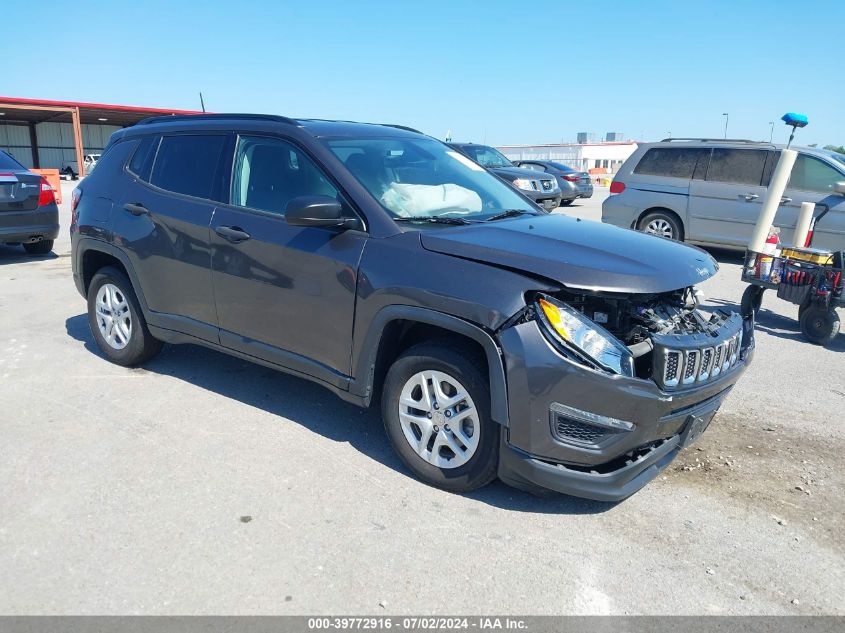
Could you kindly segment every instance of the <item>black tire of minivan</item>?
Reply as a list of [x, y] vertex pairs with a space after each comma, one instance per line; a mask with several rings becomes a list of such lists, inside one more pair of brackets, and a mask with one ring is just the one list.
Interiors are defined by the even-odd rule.
[[[418, 478], [430, 485], [452, 492], [467, 492], [481, 488], [496, 478], [498, 463], [500, 428], [490, 417], [490, 391], [486, 373], [471, 351], [455, 344], [428, 342], [411, 347], [397, 359], [388, 371], [382, 393], [382, 417], [389, 440], [404, 463]], [[406, 439], [400, 419], [400, 396], [407, 382], [419, 373], [430, 371], [440, 372], [455, 379], [466, 389], [477, 411], [477, 423], [473, 431], [480, 434], [475, 452], [465, 464], [452, 468], [440, 468], [421, 457]], [[444, 427], [443, 432], [448, 433], [448, 427]]]
[[[87, 297], [89, 326], [94, 339], [102, 353], [112, 362], [121, 366], [132, 367], [142, 364], [156, 355], [162, 347], [162, 342], [154, 338], [148, 328], [132, 285], [127, 276], [115, 267], [104, 267], [95, 274], [89, 286]], [[121, 349], [116, 349], [107, 342], [100, 330], [97, 311], [97, 295], [106, 284], [111, 284], [117, 288], [127, 304], [132, 326], [127, 344]]]
[[52, 251], [54, 244], [54, 240], [40, 240], [42, 241], [31, 243], [25, 243], [23, 246], [27, 254], [32, 255], [44, 255], [49, 253]]
[[671, 236], [662, 236], [679, 241], [683, 241], [684, 236], [682, 227], [678, 219], [673, 213], [666, 211], [653, 211], [643, 216], [637, 225], [638, 230], [645, 232], [647, 228], [652, 222], [662, 220], [669, 225], [671, 232]]

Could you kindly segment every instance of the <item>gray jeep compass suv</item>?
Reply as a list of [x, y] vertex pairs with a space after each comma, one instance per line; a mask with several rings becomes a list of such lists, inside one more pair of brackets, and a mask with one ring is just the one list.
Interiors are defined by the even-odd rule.
[[541, 211], [524, 196], [447, 145], [409, 129], [392, 126], [235, 114], [157, 117], [114, 134], [95, 171], [74, 191], [71, 233], [74, 282], [87, 301], [90, 329], [99, 348], [110, 361], [130, 367], [151, 359], [164, 342], [200, 344], [312, 380], [359, 407], [380, 403], [388, 438], [409, 469], [426, 482], [453, 491], [472, 491], [496, 478], [525, 489], [545, 488], [606, 501], [626, 498], [650, 480], [703, 431], [753, 356], [753, 317], [697, 310], [694, 284], [715, 274], [717, 265], [707, 253], [672, 241]]

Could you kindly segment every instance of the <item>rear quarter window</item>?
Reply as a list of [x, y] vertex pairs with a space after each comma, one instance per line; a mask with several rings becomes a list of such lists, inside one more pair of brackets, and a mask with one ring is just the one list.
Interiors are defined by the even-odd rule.
[[649, 149], [643, 156], [635, 168], [633, 173], [640, 175], [648, 175], [688, 179], [692, 179], [699, 161], [705, 161], [710, 150], [703, 148], [682, 148], [660, 147]]
[[219, 170], [222, 156], [227, 140], [226, 135], [178, 135], [162, 137], [153, 165], [150, 181], [154, 186], [173, 192], [208, 199], [215, 199], [215, 195], [219, 195]]
[[160, 137], [156, 136], [149, 136], [142, 139], [135, 151], [127, 167], [130, 172], [145, 181], [149, 181], [152, 165], [154, 160]]

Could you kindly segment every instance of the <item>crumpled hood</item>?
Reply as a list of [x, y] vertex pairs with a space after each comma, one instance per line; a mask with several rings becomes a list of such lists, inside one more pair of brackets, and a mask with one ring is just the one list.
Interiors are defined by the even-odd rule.
[[423, 247], [431, 251], [532, 273], [558, 282], [569, 288], [620, 293], [645, 294], [666, 292], [697, 284], [714, 275], [719, 266], [706, 251], [663, 238], [592, 221], [581, 221], [567, 216], [551, 215], [531, 216], [422, 232], [420, 237]]

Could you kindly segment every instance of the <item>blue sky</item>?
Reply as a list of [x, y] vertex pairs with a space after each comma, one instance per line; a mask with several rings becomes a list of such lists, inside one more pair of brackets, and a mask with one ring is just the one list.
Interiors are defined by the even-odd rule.
[[723, 136], [725, 111], [730, 117], [728, 136], [768, 140], [771, 121], [775, 121], [775, 140], [785, 141], [788, 131], [778, 118], [789, 110], [808, 114], [811, 124], [798, 134], [800, 143], [845, 144], [845, 84], [842, 80], [842, 26], [845, 21], [843, 0], [673, 1], [588, 2], [400, 1], [235, 2], [218, 0], [188, 1], [85, 2], [38, 3], [44, 14], [36, 19], [27, 2], [6, 3], [2, 11], [4, 25], [39, 23], [31, 28], [5, 28], [0, 48], [5, 70], [0, 87], [2, 95], [197, 109], [202, 89], [208, 110], [275, 113], [297, 116], [405, 123], [440, 138], [451, 128], [455, 140], [508, 144], [571, 141], [578, 131], [621, 131], [633, 139], [701, 135]]

